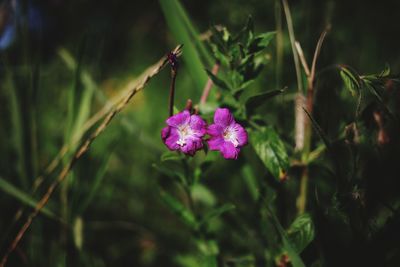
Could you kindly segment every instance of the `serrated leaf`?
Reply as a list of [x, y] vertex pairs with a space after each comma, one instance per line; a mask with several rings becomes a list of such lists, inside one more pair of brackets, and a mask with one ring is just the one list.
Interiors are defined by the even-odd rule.
[[390, 67], [388, 64], [385, 64], [385, 68], [384, 69], [379, 75], [380, 78], [384, 78], [390, 75], [391, 72]]
[[215, 85], [221, 88], [222, 89], [226, 90], [230, 90], [230, 88], [227, 83], [223, 80], [219, 78], [210, 71], [206, 69], [206, 71], [208, 75]]
[[353, 97], [355, 97], [357, 93], [355, 84], [354, 84], [352, 79], [348, 77], [344, 71], [340, 71], [340, 75], [345, 85], [345, 88], [350, 92]]
[[164, 203], [179, 217], [182, 221], [183, 222], [192, 229], [195, 230], [197, 229], [197, 222], [195, 217], [193, 213], [188, 209], [178, 200], [173, 196], [165, 191], [161, 189], [160, 188], [159, 193], [159, 194]]
[[341, 66], [340, 75], [344, 83], [346, 89], [349, 90], [349, 91], [353, 97], [355, 97], [360, 88], [360, 82], [359, 75], [357, 74], [353, 71], [347, 68]]
[[309, 244], [314, 239], [315, 235], [315, 230], [313, 222], [309, 214], [303, 214], [298, 217], [295, 220], [291, 225], [287, 231], [288, 237], [291, 242], [292, 246], [296, 251], [297, 253], [301, 253]]
[[253, 131], [250, 132], [250, 139], [253, 146], [257, 154], [266, 167], [274, 177], [279, 181], [281, 174], [285, 172], [289, 167], [289, 161], [287, 153], [284, 145], [277, 133], [272, 128], [268, 127], [264, 127], [259, 130]]

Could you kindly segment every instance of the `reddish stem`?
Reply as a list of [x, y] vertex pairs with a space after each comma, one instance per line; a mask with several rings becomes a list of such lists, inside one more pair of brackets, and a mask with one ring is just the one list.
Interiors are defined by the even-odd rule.
[[169, 105], [169, 116], [171, 117], [173, 114], [174, 103], [175, 85], [177, 73], [177, 69], [176, 68], [172, 68], [171, 71], [171, 78], [172, 76], [170, 88]]
[[[212, 87], [213, 83], [211, 79], [212, 78], [208, 78], [208, 80], [203, 90], [203, 92], [200, 100], [200, 104], [202, 105], [206, 103], [207, 99]], [[212, 73], [212, 74], [217, 75], [218, 72], [220, 67], [220, 63], [218, 62], [213, 66]]]

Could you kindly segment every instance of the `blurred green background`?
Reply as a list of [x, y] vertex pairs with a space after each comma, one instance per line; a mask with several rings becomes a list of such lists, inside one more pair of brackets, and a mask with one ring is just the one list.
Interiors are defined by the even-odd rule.
[[[156, 62], [186, 37], [165, 19], [178, 18], [179, 10], [162, 8], [163, 1], [82, 0], [78, 1], [49, 0], [45, 1], [3, 1], [0, 5], [0, 44], [10, 38], [10, 43], [0, 49], [0, 206], [0, 251], [2, 256], [15, 234], [22, 220], [15, 220], [15, 213], [24, 206], [23, 221], [30, 210], [28, 198], [35, 178], [45, 173], [46, 168], [62, 147], [79, 135], [85, 121], [121, 92], [150, 65]], [[169, 70], [165, 69], [151, 81], [113, 121], [101, 137], [95, 140], [88, 154], [81, 159], [68, 177], [68, 181], [55, 192], [47, 207], [48, 214], [39, 214], [17, 249], [11, 256], [7, 266], [201, 266], [186, 257], [196, 250], [190, 232], [159, 198], [158, 183], [168, 188], [170, 183], [153, 166], [167, 149], [161, 141], [160, 132], [168, 115]], [[388, 63], [394, 73], [398, 73], [400, 66], [400, 44], [399, 1], [390, 0], [374, 1], [333, 1], [300, 0], [289, 2], [291, 9], [296, 37], [300, 42], [307, 58], [311, 59], [319, 35], [328, 24], [332, 27], [325, 41], [318, 64], [320, 69], [337, 64], [348, 64], [361, 73], [377, 73]], [[289, 94], [296, 91], [296, 77], [286, 23], [279, 1], [267, 0], [229, 1], [216, 0], [180, 1], [197, 33], [206, 33], [211, 25], [225, 25], [233, 32], [239, 31], [251, 14], [254, 20], [256, 32], [276, 31], [277, 19], [281, 18], [284, 42], [282, 73], [278, 82], [275, 69], [276, 47], [275, 40], [267, 51], [271, 59], [254, 86], [259, 91], [279, 89], [287, 85]], [[229, 202], [235, 204], [238, 213], [252, 220], [249, 191], [243, 190], [242, 163], [218, 158], [211, 169], [202, 178], [204, 183], [212, 194], [200, 201]], [[244, 254], [255, 249], [248, 239], [257, 235], [256, 226], [240, 222], [239, 217], [227, 214], [228, 225], [222, 228], [216, 223], [216, 237], [228, 255]], [[197, 59], [184, 55], [196, 41], [190, 40], [192, 44], [184, 43], [183, 56], [177, 81], [176, 106], [181, 110], [189, 97], [197, 104], [201, 94], [205, 72], [198, 76], [191, 70]], [[293, 146], [293, 103], [279, 97], [263, 110], [272, 126], [279, 127], [285, 141]], [[329, 114], [320, 122], [330, 137], [337, 136], [337, 125], [347, 120], [350, 103], [337, 105], [332, 101], [316, 109]], [[41, 196], [54, 177], [55, 171], [44, 179], [43, 185], [34, 194], [33, 201]], [[328, 88], [338, 86], [338, 79], [328, 75], [324, 82]], [[15, 37], [4, 36], [10, 23], [15, 26]], [[12, 5], [17, 5], [20, 14], [16, 15]], [[250, 154], [250, 148], [244, 148], [244, 154]], [[201, 67], [211, 69], [212, 63]], [[295, 181], [287, 187], [298, 186]]]

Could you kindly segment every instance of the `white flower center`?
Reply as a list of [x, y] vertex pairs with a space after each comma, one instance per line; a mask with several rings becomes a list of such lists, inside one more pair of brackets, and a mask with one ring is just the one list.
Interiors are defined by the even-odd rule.
[[181, 146], [181, 147], [185, 145], [186, 144], [186, 140], [189, 136], [193, 135], [193, 131], [188, 124], [186, 124], [178, 127], [178, 130], [179, 138], [177, 142], [177, 144]]
[[227, 127], [224, 132], [223, 135], [225, 141], [229, 141], [230, 142], [236, 147], [240, 144], [239, 143], [237, 136], [237, 131], [232, 127]]

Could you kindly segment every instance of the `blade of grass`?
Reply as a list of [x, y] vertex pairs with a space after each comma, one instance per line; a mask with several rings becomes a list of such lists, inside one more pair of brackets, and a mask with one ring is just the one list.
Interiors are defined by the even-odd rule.
[[208, 66], [204, 66], [200, 58], [199, 53], [194, 45], [197, 39], [193, 40], [187, 26], [187, 22], [182, 16], [183, 8], [178, 5], [176, 0], [160, 0], [159, 2], [165, 17], [168, 25], [172, 32], [177, 42], [184, 44], [185, 48], [185, 53], [183, 57], [183, 60], [186, 64], [190, 74], [196, 86], [199, 91], [203, 89], [204, 85], [207, 81], [208, 77], [204, 69]]
[[300, 64], [298, 55], [296, 49], [295, 45], [295, 41], [296, 41], [294, 32], [292, 19], [290, 9], [287, 0], [282, 0], [284, 11], [286, 18], [288, 29], [292, 50], [296, 73], [298, 90], [299, 92], [303, 92], [303, 84], [302, 80]]
[[204, 44], [200, 40], [200, 33], [199, 33], [191, 22], [187, 13], [183, 7], [179, 0], [173, 0], [171, 1], [176, 7], [177, 12], [184, 22], [184, 24], [186, 27], [194, 42], [194, 43], [198, 50], [198, 52], [208, 66], [212, 66], [214, 63], [213, 57], [211, 53], [207, 50]]
[[12, 74], [11, 70], [7, 68], [7, 64], [4, 64], [6, 72], [6, 82], [5, 86], [8, 91], [8, 95], [9, 99], [11, 116], [12, 130], [12, 138], [17, 154], [17, 165], [18, 177], [23, 188], [27, 189], [29, 186], [26, 170], [25, 153], [23, 136], [23, 127], [22, 116], [20, 108], [20, 104], [16, 90], [16, 88], [13, 82]]
[[77, 214], [83, 214], [89, 205], [92, 201], [98, 190], [105, 176], [108, 166], [109, 161], [111, 156], [111, 152], [108, 156], [104, 157], [101, 164], [99, 165], [101, 166], [97, 171], [95, 175], [93, 183], [91, 185], [91, 189], [87, 195], [85, 199], [83, 199], [81, 203], [82, 203], [78, 209]]
[[[34, 199], [28, 194], [22, 191], [6, 180], [1, 177], [0, 178], [0, 190], [21, 202], [22, 203], [33, 208], [37, 207], [37, 201]], [[52, 219], [59, 220], [58, 216], [51, 211], [47, 208], [43, 208], [40, 212], [47, 217]]]
[[280, 0], [275, 0], [275, 13], [276, 35], [276, 88], [281, 88], [282, 72], [283, 63], [284, 49], [283, 37], [282, 20], [282, 10], [280, 2]]
[[[163, 57], [155, 64], [147, 69], [144, 73], [141, 80], [131, 89], [128, 95], [109, 112], [102, 122], [86, 140], [78, 147], [73, 156], [61, 171], [58, 176], [48, 188], [46, 192], [35, 207], [33, 212], [29, 216], [18, 232], [16, 236], [6, 251], [0, 263], [0, 267], [4, 267], [7, 261], [9, 256], [17, 246], [34, 219], [45, 206], [54, 192], [58, 187], [67, 177], [73, 167], [80, 158], [89, 150], [90, 146], [97, 137], [104, 132], [114, 117], [124, 109], [130, 101], [134, 95], [140, 91], [146, 86], [150, 79], [159, 73], [168, 63], [168, 54]], [[178, 57], [180, 54], [182, 45], [178, 45], [172, 53], [175, 53]]]

